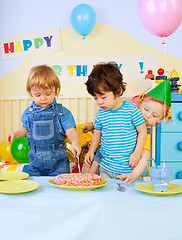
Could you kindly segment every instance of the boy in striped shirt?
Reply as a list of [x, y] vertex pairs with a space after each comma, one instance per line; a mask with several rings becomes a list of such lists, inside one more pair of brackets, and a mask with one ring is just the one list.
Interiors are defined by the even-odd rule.
[[96, 116], [94, 126], [95, 130], [91, 142], [89, 150], [85, 157], [86, 164], [92, 164], [94, 153], [101, 141], [100, 154], [101, 152], [102, 157], [99, 170], [102, 177], [106, 179], [111, 178], [115, 178], [120, 174], [124, 174], [132, 172], [133, 168], [141, 157], [146, 139], [147, 133], [145, 122], [141, 112], [135, 105], [123, 100], [121, 97], [126, 88], [126, 84], [123, 80], [123, 77], [116, 63], [112, 62], [107, 63], [100, 63], [95, 66], [88, 78], [87, 83], [86, 81], [87, 90], [94, 98], [99, 108], [98, 112]]

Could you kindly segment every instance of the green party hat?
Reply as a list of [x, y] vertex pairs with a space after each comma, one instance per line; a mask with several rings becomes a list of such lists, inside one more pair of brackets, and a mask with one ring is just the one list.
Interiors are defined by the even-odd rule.
[[149, 92], [146, 94], [168, 105], [169, 106], [171, 106], [171, 91], [170, 78], [169, 78], [165, 80]]

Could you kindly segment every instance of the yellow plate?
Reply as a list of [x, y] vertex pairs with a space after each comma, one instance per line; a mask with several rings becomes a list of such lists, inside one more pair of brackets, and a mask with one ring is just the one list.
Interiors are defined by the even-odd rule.
[[50, 179], [49, 182], [50, 184], [60, 188], [64, 190], [80, 191], [94, 190], [95, 189], [105, 186], [107, 184], [107, 180], [102, 179], [102, 183], [100, 185], [94, 186], [85, 186], [81, 187], [71, 186], [66, 186], [54, 184], [54, 179]]
[[153, 185], [152, 183], [142, 183], [144, 184], [139, 184], [135, 186], [136, 189], [143, 192], [153, 195], [158, 196], [168, 196], [180, 193], [182, 192], [182, 187], [181, 185], [173, 184], [169, 184], [169, 187], [167, 191], [163, 192], [158, 192], [154, 190]]
[[17, 179], [22, 180], [20, 179], [25, 179], [29, 177], [29, 174], [24, 172], [12, 171], [0, 171], [0, 180], [6, 180]]
[[13, 179], [11, 180], [0, 182], [0, 193], [13, 194], [17, 194], [24, 193], [35, 190], [35, 189], [39, 188], [40, 185], [36, 182], [27, 180], [21, 180]]

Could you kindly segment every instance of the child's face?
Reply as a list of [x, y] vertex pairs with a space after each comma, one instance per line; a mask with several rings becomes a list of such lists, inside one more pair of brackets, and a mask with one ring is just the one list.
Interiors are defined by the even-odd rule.
[[118, 97], [113, 94], [114, 93], [110, 91], [108, 92], [104, 92], [101, 94], [95, 93], [94, 97], [94, 101], [95, 100], [98, 107], [103, 109], [106, 110], [113, 110], [117, 109], [122, 105], [121, 103], [121, 99], [118, 95]]
[[48, 106], [53, 103], [54, 99], [54, 98], [56, 95], [54, 89], [55, 88], [51, 89], [49, 88], [45, 90], [36, 86], [34, 86], [33, 88], [32, 86], [31, 93], [32, 97], [34, 101], [39, 107], [43, 108]]
[[157, 102], [150, 100], [148, 101], [144, 101], [140, 104], [139, 109], [140, 109], [145, 120], [147, 126], [150, 126], [157, 123], [161, 122], [164, 116], [164, 109], [163, 105]]

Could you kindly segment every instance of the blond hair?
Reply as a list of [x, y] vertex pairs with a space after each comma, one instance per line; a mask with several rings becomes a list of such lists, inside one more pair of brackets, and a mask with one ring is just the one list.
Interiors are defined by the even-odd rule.
[[31, 95], [31, 91], [32, 87], [37, 86], [35, 87], [41, 88], [45, 90], [51, 88], [49, 89], [53, 89], [54, 87], [55, 94], [58, 95], [61, 89], [61, 85], [59, 79], [56, 74], [52, 68], [46, 65], [40, 65], [32, 67], [28, 76], [26, 90], [27, 88], [27, 92]]

